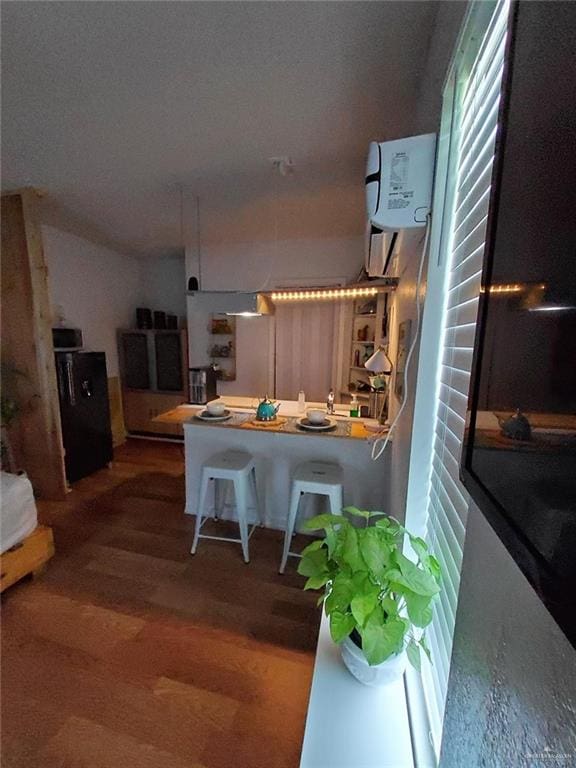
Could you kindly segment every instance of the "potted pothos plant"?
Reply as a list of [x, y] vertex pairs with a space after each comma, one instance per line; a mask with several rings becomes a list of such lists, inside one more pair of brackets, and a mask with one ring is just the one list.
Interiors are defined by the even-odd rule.
[[[353, 675], [368, 686], [384, 684], [403, 675], [407, 657], [413, 666], [420, 669], [422, 652], [430, 657], [423, 630], [432, 620], [432, 606], [440, 591], [441, 573], [439, 563], [430, 552], [424, 540], [411, 534], [394, 519], [382, 513], [347, 507], [342, 511], [361, 522], [360, 526], [355, 525], [344, 515], [320, 514], [305, 523], [307, 530], [324, 530], [324, 537], [315, 540], [303, 550], [298, 572], [307, 578], [304, 589], [321, 589], [323, 593], [318, 602], [324, 601], [324, 608], [329, 620], [331, 637], [341, 648], [343, 660]], [[416, 560], [407, 557], [402, 551], [405, 535], [409, 540]]]

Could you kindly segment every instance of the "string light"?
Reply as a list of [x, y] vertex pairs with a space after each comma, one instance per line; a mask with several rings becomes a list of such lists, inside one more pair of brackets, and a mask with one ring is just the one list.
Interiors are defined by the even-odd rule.
[[324, 300], [368, 297], [377, 295], [380, 290], [376, 287], [369, 287], [365, 288], [351, 288], [315, 289], [309, 289], [298, 291], [288, 291], [272, 292], [269, 297], [274, 301], [299, 301], [323, 299]]
[[544, 290], [547, 286], [544, 284], [532, 284], [528, 283], [526, 284], [495, 284], [482, 289], [483, 292], [486, 291], [493, 294], [502, 294], [517, 293], [537, 289]]
[[488, 287], [488, 291], [491, 293], [512, 293], [521, 292], [524, 288], [519, 284], [496, 284]]

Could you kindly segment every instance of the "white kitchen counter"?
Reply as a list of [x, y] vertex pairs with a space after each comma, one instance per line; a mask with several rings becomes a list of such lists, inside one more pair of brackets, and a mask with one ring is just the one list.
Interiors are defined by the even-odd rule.
[[[240, 412], [255, 411], [261, 398], [255, 397], [230, 396], [226, 395], [216, 399], [225, 403], [227, 408]], [[279, 415], [284, 416], [297, 417], [303, 415], [299, 412], [297, 401], [285, 400], [273, 400], [276, 405], [280, 404]], [[349, 405], [334, 403], [335, 411], [334, 416], [337, 418], [350, 418], [349, 413]], [[306, 402], [306, 409], [313, 408], [325, 408], [327, 403], [313, 402]], [[365, 421], [372, 422], [376, 422], [367, 418]]]
[[[296, 429], [292, 413], [297, 414], [297, 403], [293, 401], [282, 401], [279, 415], [287, 418], [287, 423], [277, 429], [272, 428], [258, 429], [248, 427], [246, 415], [258, 403], [258, 398], [237, 398], [225, 397], [226, 405], [237, 414], [231, 422], [207, 423], [193, 418], [202, 406], [181, 406], [173, 411], [156, 418], [160, 421], [183, 423], [184, 430], [186, 470], [186, 514], [196, 514], [200, 481], [201, 467], [213, 454], [230, 449], [248, 451], [255, 457], [257, 482], [260, 499], [264, 509], [264, 520], [267, 527], [283, 530], [288, 513], [291, 478], [296, 465], [311, 461], [324, 461], [338, 463], [343, 469], [343, 493], [345, 506], [351, 504], [370, 509], [382, 509], [386, 495], [385, 491], [389, 478], [389, 456], [387, 452], [378, 462], [371, 461], [371, 444], [362, 424], [371, 420], [350, 419], [344, 411], [337, 415], [338, 427], [333, 433], [305, 433]], [[318, 506], [309, 503], [302, 513], [301, 519], [316, 513]], [[235, 510], [230, 506], [221, 514], [224, 519], [235, 519]], [[255, 523], [255, 514], [250, 514], [249, 520]]]

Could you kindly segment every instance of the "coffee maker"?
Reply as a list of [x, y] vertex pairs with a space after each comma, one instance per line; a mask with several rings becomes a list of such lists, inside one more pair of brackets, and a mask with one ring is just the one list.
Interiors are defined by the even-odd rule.
[[216, 372], [212, 365], [209, 366], [189, 368], [189, 395], [191, 404], [205, 404], [217, 398], [217, 383]]

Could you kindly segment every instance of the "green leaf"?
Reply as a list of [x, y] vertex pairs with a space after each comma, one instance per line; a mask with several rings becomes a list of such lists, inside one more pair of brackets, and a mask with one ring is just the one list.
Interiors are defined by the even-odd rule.
[[425, 541], [421, 538], [410, 535], [410, 543], [415, 553], [420, 560], [424, 563], [428, 558], [428, 547]]
[[325, 541], [327, 545], [329, 558], [332, 558], [335, 552], [336, 547], [338, 539], [336, 531], [332, 528], [327, 528], [325, 532]]
[[319, 589], [323, 587], [328, 582], [329, 578], [329, 574], [325, 573], [324, 575], [312, 576], [308, 578], [303, 588], [304, 590], [315, 589]]
[[404, 594], [408, 615], [412, 623], [418, 627], [425, 627], [432, 621], [432, 598], [411, 592]]
[[350, 525], [345, 532], [345, 537], [343, 543], [342, 556], [346, 564], [354, 571], [366, 570], [366, 565], [361, 556], [358, 541], [358, 535], [356, 529]]
[[390, 526], [390, 521], [388, 517], [384, 517], [383, 519], [379, 520], [375, 523], [375, 527], [379, 528], [380, 529], [388, 529]]
[[302, 551], [300, 555], [305, 556], [310, 553], [318, 550], [322, 548], [324, 544], [324, 539], [318, 539], [307, 545]]
[[381, 511], [371, 511], [370, 510], [369, 515], [370, 518], [382, 516], [386, 516], [386, 513], [385, 513]]
[[389, 563], [390, 552], [386, 544], [381, 537], [378, 530], [374, 527], [362, 531], [361, 550], [362, 556], [370, 571], [380, 580], [385, 569]]
[[354, 595], [354, 591], [352, 583], [349, 577], [341, 571], [335, 578], [331, 586], [330, 592], [326, 600], [325, 606], [327, 615], [329, 615], [334, 611], [344, 612], [348, 610], [351, 601]]
[[421, 595], [428, 596], [433, 596], [439, 592], [439, 588], [437, 583], [433, 576], [420, 568], [398, 551], [393, 554], [399, 567], [401, 574], [400, 578], [396, 577], [392, 578], [389, 573], [387, 576], [390, 580], [406, 586], [414, 592]]
[[352, 631], [355, 627], [355, 622], [352, 614], [335, 611], [330, 616], [330, 633], [333, 640], [337, 644], [342, 642], [345, 638], [349, 636]]
[[302, 557], [298, 566], [298, 574], [309, 577], [314, 576], [320, 576], [328, 573], [327, 562], [327, 554], [326, 549], [322, 548], [311, 552]]
[[437, 559], [432, 555], [427, 556], [426, 565], [430, 571], [438, 584], [440, 584], [442, 576], [441, 571], [441, 567]]
[[413, 667], [418, 671], [420, 671], [421, 667], [420, 648], [412, 638], [408, 644], [406, 649], [407, 653], [408, 659]]
[[363, 627], [366, 621], [378, 605], [379, 588], [372, 586], [370, 589], [362, 594], [355, 595], [351, 601], [350, 606], [354, 618], [359, 626]]
[[383, 610], [386, 616], [393, 616], [397, 615], [398, 611], [398, 604], [391, 596], [387, 595], [380, 601]]
[[343, 516], [327, 514], [321, 514], [311, 518], [304, 523], [303, 529], [308, 530], [314, 530], [331, 528], [337, 525], [348, 522]]
[[391, 617], [384, 624], [382, 610], [378, 606], [368, 619], [365, 626], [360, 630], [362, 638], [362, 647], [369, 665], [375, 665], [381, 663], [401, 649], [405, 632], [405, 625], [398, 617]]
[[354, 506], [348, 506], [343, 509], [343, 511], [353, 516], [359, 517], [368, 520], [370, 516], [370, 512], [366, 510], [361, 510]]
[[432, 662], [431, 653], [429, 649], [425, 640], [425, 636], [423, 635], [422, 635], [419, 641], [419, 645], [421, 649], [425, 652], [428, 659], [431, 664]]

